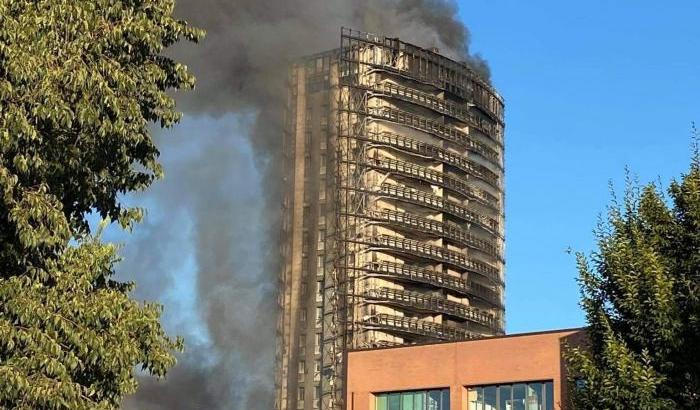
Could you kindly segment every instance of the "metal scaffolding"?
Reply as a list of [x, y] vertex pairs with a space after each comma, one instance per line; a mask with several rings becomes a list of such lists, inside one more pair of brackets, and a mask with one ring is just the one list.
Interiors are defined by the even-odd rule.
[[[294, 198], [285, 198], [286, 213], [304, 219], [304, 228], [283, 221], [285, 262], [317, 275], [297, 290], [293, 268], [285, 268], [280, 278], [282, 316], [278, 328], [282, 345], [278, 351], [278, 410], [343, 409], [344, 355], [348, 349], [372, 346], [388, 346], [434, 340], [463, 340], [504, 333], [503, 130], [503, 102], [495, 90], [466, 65], [400, 40], [342, 28], [340, 49], [307, 58], [305, 71], [300, 68], [290, 79], [289, 120], [285, 141], [289, 146], [285, 150], [289, 162], [309, 168], [304, 174], [287, 167], [294, 180], [288, 187]], [[296, 352], [308, 338], [302, 326], [295, 331], [295, 320], [316, 310], [315, 334], [314, 352]], [[329, 129], [328, 137], [317, 143], [311, 128], [318, 129], [318, 100], [331, 115], [320, 127]], [[318, 361], [313, 373], [293, 380], [294, 363], [304, 358]], [[328, 151], [298, 153], [300, 144], [307, 149], [321, 143]], [[316, 298], [305, 297], [303, 288], [317, 283]], [[322, 234], [311, 234], [307, 226], [316, 226], [323, 217]], [[317, 183], [318, 163], [327, 179]], [[310, 258], [317, 258], [316, 268], [304, 269]], [[308, 403], [317, 397], [307, 391], [314, 387], [320, 402]], [[305, 314], [294, 315], [295, 303]], [[322, 195], [323, 205], [313, 204]]]

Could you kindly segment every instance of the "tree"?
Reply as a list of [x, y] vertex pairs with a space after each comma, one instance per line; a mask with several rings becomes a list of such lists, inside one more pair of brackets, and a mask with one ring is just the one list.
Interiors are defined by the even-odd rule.
[[140, 219], [142, 210], [125, 206], [120, 199], [124, 194], [145, 189], [162, 174], [156, 147], [148, 129], [151, 122], [169, 128], [181, 118], [167, 90], [187, 89], [194, 86], [194, 78], [184, 66], [163, 55], [165, 49], [183, 39], [197, 42], [204, 33], [173, 17], [174, 0], [0, 0], [0, 408], [47, 409], [117, 408], [123, 396], [134, 392], [137, 386], [133, 370], [138, 366], [151, 375], [162, 376], [175, 362], [173, 351], [182, 347], [181, 340], [168, 337], [159, 324], [160, 305], [140, 304], [128, 298], [133, 285], [111, 280], [117, 258], [115, 245], [102, 243], [90, 230], [87, 217], [92, 211], [127, 228]]
[[581, 254], [577, 256], [583, 308], [588, 322], [588, 345], [570, 349], [567, 354], [572, 387], [572, 407], [580, 409], [700, 409], [700, 282], [700, 156], [697, 146], [688, 172], [672, 182], [666, 197], [655, 183], [640, 187], [630, 180], [622, 204], [614, 200], [605, 220], [596, 231], [598, 249], [589, 259]]

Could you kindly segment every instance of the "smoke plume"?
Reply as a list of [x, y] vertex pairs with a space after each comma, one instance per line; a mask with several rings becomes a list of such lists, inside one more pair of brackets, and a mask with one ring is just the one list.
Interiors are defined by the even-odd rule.
[[427, 47], [436, 47], [449, 56], [466, 61], [488, 78], [486, 62], [468, 53], [469, 32], [457, 18], [455, 3], [442, 0], [179, 0], [176, 7], [176, 15], [207, 31], [207, 37], [200, 45], [182, 45], [172, 51], [176, 58], [189, 66], [198, 79], [197, 90], [176, 96], [186, 118], [175, 131], [157, 133], [167, 177], [150, 191], [132, 200], [150, 209], [146, 221], [126, 243], [120, 274], [137, 282], [136, 296], [165, 304], [164, 322], [169, 332], [186, 336], [186, 351], [164, 381], [143, 378], [138, 393], [123, 404], [125, 409], [271, 409], [274, 398], [274, 343], [276, 319], [276, 286], [279, 263], [277, 251], [281, 176], [278, 169], [287, 68], [297, 57], [339, 47], [340, 26], [394, 36]]

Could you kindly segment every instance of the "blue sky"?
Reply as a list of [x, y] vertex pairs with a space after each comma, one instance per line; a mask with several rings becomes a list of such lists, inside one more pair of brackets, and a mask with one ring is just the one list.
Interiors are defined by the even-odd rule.
[[692, 1], [657, 2], [647, 1], [624, 2], [596, 1], [576, 2], [499, 0], [499, 1], [459, 1], [460, 15], [471, 31], [473, 50], [489, 60], [494, 84], [506, 100], [506, 153], [507, 333], [513, 333], [584, 325], [584, 318], [578, 306], [578, 290], [573, 256], [566, 253], [566, 248], [590, 252], [594, 246], [592, 230], [610, 199], [608, 184], [611, 180], [618, 192], [623, 188], [626, 165], [642, 182], [660, 180], [665, 183], [685, 170], [689, 163], [691, 122], [700, 120], [700, 3]]

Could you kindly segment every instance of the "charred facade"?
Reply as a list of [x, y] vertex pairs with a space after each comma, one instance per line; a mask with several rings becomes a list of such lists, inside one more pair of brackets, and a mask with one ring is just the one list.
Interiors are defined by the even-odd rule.
[[291, 68], [284, 138], [285, 195], [283, 200], [282, 247], [283, 265], [280, 278], [278, 338], [277, 409], [343, 409], [344, 352], [351, 348], [405, 344], [442, 340], [459, 340], [504, 334], [503, 101], [493, 88], [465, 64], [448, 59], [436, 52], [397, 40], [343, 28], [340, 49], [306, 57]]

